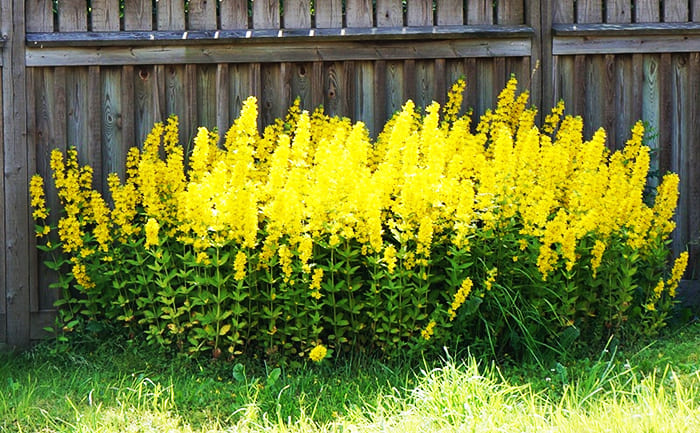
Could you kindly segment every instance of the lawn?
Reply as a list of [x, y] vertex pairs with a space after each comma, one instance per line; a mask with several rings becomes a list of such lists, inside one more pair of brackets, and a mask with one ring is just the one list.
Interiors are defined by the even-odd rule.
[[364, 357], [346, 358], [334, 363], [329, 360], [291, 372], [251, 360], [231, 363], [203, 360], [196, 362], [169, 355], [118, 338], [107, 341], [74, 341], [69, 345], [45, 342], [26, 352], [0, 355], [0, 432], [125, 432], [288, 431], [377, 432], [381, 431], [564, 432], [700, 432], [700, 323], [668, 329], [661, 339], [625, 348], [602, 348], [597, 355], [577, 360], [550, 360], [547, 365], [505, 362], [499, 365], [468, 353], [450, 353], [420, 362], [404, 360], [382, 362]]

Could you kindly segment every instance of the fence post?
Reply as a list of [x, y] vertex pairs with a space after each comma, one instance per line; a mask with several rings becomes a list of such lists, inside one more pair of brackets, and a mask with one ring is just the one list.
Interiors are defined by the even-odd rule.
[[552, 45], [552, 14], [553, 2], [559, 0], [538, 0], [531, 2], [533, 10], [530, 14], [533, 20], [530, 25], [535, 28], [535, 36], [537, 43], [533, 45], [533, 51], [539, 48], [539, 67], [533, 78], [533, 91], [537, 89], [539, 100], [533, 100], [538, 109], [540, 120], [544, 117], [543, 113], [547, 112], [551, 107], [553, 103], [553, 81], [552, 70], [553, 66]]
[[0, 27], [6, 44], [2, 52], [2, 91], [3, 145], [2, 150], [3, 174], [2, 184], [4, 213], [3, 224], [5, 253], [3, 267], [4, 301], [6, 307], [6, 325], [7, 343], [11, 346], [27, 346], [30, 340], [30, 232], [28, 189], [28, 156], [26, 119], [25, 32], [25, 0], [0, 0], [2, 12]]

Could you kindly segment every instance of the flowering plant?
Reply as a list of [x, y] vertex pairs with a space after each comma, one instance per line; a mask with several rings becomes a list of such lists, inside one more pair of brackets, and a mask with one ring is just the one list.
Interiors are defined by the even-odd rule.
[[538, 353], [545, 349], [563, 349], [576, 338], [587, 343], [616, 333], [630, 337], [654, 333], [663, 325], [688, 258], [685, 252], [667, 269], [667, 247], [677, 196], [678, 176], [668, 173], [655, 192], [653, 207], [643, 197], [649, 165], [649, 148], [643, 144], [643, 125], [636, 124], [624, 150], [608, 152], [602, 128], [585, 142], [581, 117], [562, 116], [564, 103], [557, 104], [540, 128], [535, 125], [536, 109], [527, 107], [528, 93], [516, 94], [517, 80], [511, 79], [500, 95], [496, 109], [485, 114], [473, 130], [469, 116], [458, 115], [464, 82], [455, 83], [444, 108], [433, 102], [421, 115], [409, 100], [373, 143], [362, 123], [291, 108], [286, 118], [258, 133], [256, 100], [250, 97], [225, 137], [200, 127], [187, 162], [178, 142], [177, 118], [156, 125], [141, 149], [130, 149], [124, 181], [114, 174], [108, 176], [109, 199], [92, 189], [91, 169], [78, 163], [76, 150], [52, 152], [51, 167], [63, 214], [52, 228], [40, 177], [32, 178], [31, 194], [43, 250], [58, 253], [50, 268], [62, 271], [62, 316], [68, 330], [82, 322], [120, 322], [132, 332], [191, 354], [207, 350], [215, 357], [248, 353], [274, 359], [321, 359], [332, 350], [371, 350], [390, 356], [398, 351], [461, 341], [481, 345], [494, 352]]

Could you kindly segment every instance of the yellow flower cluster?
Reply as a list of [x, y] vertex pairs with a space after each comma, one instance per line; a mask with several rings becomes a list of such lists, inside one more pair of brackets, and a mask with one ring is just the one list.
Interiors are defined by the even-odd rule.
[[472, 280], [470, 278], [466, 278], [461, 285], [459, 289], [455, 295], [452, 303], [448, 312], [450, 322], [456, 317], [456, 312], [463, 303], [464, 303], [471, 292], [473, 284]]
[[36, 220], [42, 220], [48, 218], [48, 212], [46, 206], [44, 187], [44, 182], [42, 177], [38, 175], [33, 175], [30, 181], [30, 189], [31, 205], [33, 209], [32, 217]]
[[311, 361], [318, 362], [322, 361], [326, 356], [327, 354], [327, 349], [324, 345], [320, 344], [318, 345], [317, 345], [311, 350], [309, 354], [309, 358]]

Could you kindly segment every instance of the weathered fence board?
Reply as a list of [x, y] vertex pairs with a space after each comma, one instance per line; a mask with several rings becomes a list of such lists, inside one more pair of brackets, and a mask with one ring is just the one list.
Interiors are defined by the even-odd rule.
[[[0, 177], [1, 218], [0, 251], [0, 342], [24, 344], [51, 321], [56, 291], [47, 287], [57, 278], [39, 266], [31, 229], [26, 190], [27, 178], [35, 171], [48, 176], [50, 150], [76, 145], [82, 162], [94, 166], [96, 187], [106, 190], [106, 173], [116, 172], [123, 177], [127, 149], [141, 144], [155, 122], [176, 114], [180, 122], [180, 142], [189, 147], [198, 126], [217, 127], [222, 136], [238, 115], [245, 99], [251, 95], [258, 97], [261, 128], [283, 115], [296, 97], [308, 111], [322, 104], [327, 113], [364, 121], [373, 137], [409, 97], [421, 108], [435, 100], [443, 104], [450, 85], [461, 76], [468, 80], [462, 110], [472, 109], [475, 119], [493, 105], [511, 73], [519, 77], [520, 89], [531, 88], [533, 104], [546, 110], [563, 97], [569, 113], [584, 116], [586, 138], [601, 126], [607, 129], [611, 149], [620, 148], [629, 136], [629, 129], [639, 117], [654, 128], [647, 144], [655, 149], [652, 172], [679, 171], [682, 181], [674, 250], [691, 250], [689, 277], [697, 278], [700, 268], [700, 128], [693, 127], [700, 122], [700, 0], [469, 0], [281, 0], [191, 0], [187, 2], [138, 0], [92, 0], [88, 9], [84, 0], [61, 0], [54, 11], [50, 0], [0, 0], [0, 29], [9, 39], [0, 41], [0, 70], [2, 74], [0, 132], [4, 140], [0, 159], [6, 176]], [[49, 181], [49, 207], [59, 207]]]

